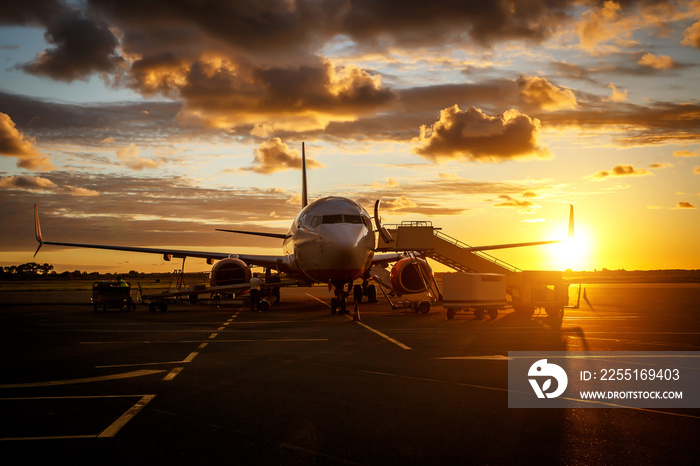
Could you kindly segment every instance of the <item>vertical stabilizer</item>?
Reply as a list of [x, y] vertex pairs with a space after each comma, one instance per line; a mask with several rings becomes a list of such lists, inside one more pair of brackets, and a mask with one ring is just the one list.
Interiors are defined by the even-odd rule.
[[574, 206], [570, 204], [570, 214], [569, 218], [568, 235], [568, 239], [572, 240], [573, 238], [574, 240]]
[[308, 205], [307, 184], [306, 164], [305, 159], [305, 144], [306, 143], [302, 142], [302, 208], [304, 208]]

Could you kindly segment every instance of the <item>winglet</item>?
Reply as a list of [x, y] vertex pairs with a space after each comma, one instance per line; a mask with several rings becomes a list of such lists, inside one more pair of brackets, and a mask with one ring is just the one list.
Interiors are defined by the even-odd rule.
[[38, 240], [39, 245], [37, 249], [34, 254], [35, 258], [41, 247], [44, 243], [44, 241], [42, 237], [39, 219], [38, 210], [38, 206], [36, 205], [34, 206], [35, 214], [35, 235], [37, 242]]
[[302, 208], [306, 207], [308, 204], [307, 181], [306, 167], [305, 156], [305, 144], [306, 143], [302, 142]]
[[573, 241], [574, 237], [574, 209], [573, 205], [570, 204], [570, 214], [569, 218], [568, 235], [568, 239]]

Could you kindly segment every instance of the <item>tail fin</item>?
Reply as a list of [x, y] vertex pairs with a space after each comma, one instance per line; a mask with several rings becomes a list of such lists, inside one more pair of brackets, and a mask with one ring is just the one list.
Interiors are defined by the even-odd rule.
[[306, 207], [308, 204], [307, 179], [306, 171], [305, 152], [305, 145], [302, 141], [302, 208]]
[[569, 218], [568, 235], [568, 239], [570, 240], [574, 239], [574, 209], [573, 205], [570, 205], [570, 214]]

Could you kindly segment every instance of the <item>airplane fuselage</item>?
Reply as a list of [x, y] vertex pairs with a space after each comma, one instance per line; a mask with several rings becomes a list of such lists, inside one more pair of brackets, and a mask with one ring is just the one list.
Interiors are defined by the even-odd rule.
[[369, 215], [363, 207], [355, 201], [341, 197], [326, 197], [309, 204], [296, 217], [283, 244], [283, 252], [287, 258], [289, 268], [310, 281], [324, 283], [347, 283], [361, 277], [370, 266], [372, 262], [376, 240]]

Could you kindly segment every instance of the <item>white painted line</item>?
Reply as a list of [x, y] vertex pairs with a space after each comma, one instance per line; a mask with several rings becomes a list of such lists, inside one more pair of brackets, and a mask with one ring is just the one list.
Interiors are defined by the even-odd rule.
[[118, 432], [122, 428], [152, 400], [157, 395], [145, 395], [133, 406], [106, 429], [100, 433], [97, 437], [102, 438], [114, 437]]
[[222, 326], [218, 328], [217, 331], [221, 331], [225, 330], [225, 326]]
[[331, 307], [330, 304], [308, 293], [306, 293], [306, 295], [325, 305], [330, 308]]
[[192, 352], [181, 362], [186, 363], [188, 363], [192, 361], [199, 353], [197, 352]]
[[162, 380], [165, 381], [170, 381], [174, 379], [184, 368], [183, 366], [179, 366], [181, 367], [176, 367], [171, 370]]
[[200, 344], [198, 348], [200, 349], [204, 349], [208, 344], [207, 342], [204, 342]]
[[[356, 323], [378, 335], [403, 349], [408, 350], [412, 348], [375, 329], [367, 325], [360, 321], [355, 321]], [[346, 316], [347, 318], [352, 319], [350, 316]]]
[[215, 339], [218, 335], [218, 333], [213, 333], [207, 338], [211, 339]]
[[[407, 350], [412, 349], [408, 346], [369, 326], [360, 321], [354, 321], [358, 324], [378, 335], [401, 348]], [[320, 302], [329, 307], [331, 307], [329, 304], [316, 297], [306, 293], [306, 295]], [[350, 316], [346, 315], [349, 320], [353, 318]]]
[[165, 370], [147, 370], [143, 369], [124, 373], [96, 377], [62, 380], [30, 383], [12, 384], [6, 384], [0, 385], [0, 388], [22, 388], [43, 387], [65, 385], [81, 383], [88, 383], [122, 379], [150, 375], [165, 372]]

